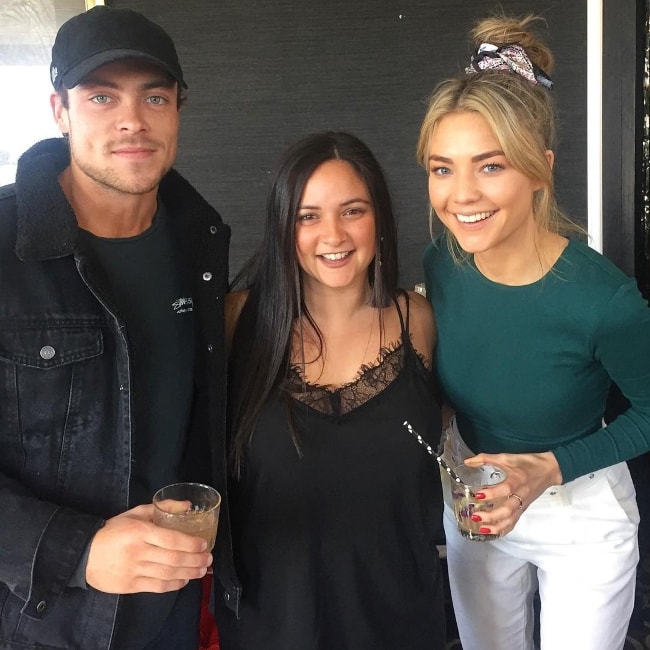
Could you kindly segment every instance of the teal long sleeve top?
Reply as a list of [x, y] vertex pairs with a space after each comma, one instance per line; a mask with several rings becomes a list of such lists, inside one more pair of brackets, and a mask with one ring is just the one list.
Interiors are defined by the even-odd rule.
[[[559, 463], [564, 482], [644, 453], [650, 449], [650, 310], [634, 282], [604, 257], [580, 242], [571, 240], [556, 264], [540, 281], [524, 286], [507, 286], [490, 281], [479, 272], [472, 260], [459, 264], [453, 261], [444, 235], [428, 246], [423, 257], [427, 295], [433, 306], [439, 335], [436, 356], [436, 370], [443, 393], [456, 412], [460, 433], [474, 452], [509, 453], [553, 451]], [[630, 401], [630, 408], [605, 427], [602, 420], [608, 391], [613, 380]]]

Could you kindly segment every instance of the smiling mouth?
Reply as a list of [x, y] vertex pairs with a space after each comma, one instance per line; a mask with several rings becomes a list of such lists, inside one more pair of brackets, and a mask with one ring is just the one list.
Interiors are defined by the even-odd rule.
[[491, 211], [487, 212], [481, 212], [468, 215], [458, 214], [455, 215], [458, 221], [462, 223], [476, 223], [480, 221], [484, 220], [494, 215], [496, 211]]
[[345, 258], [351, 254], [351, 250], [346, 252], [322, 254], [319, 256], [329, 261], [339, 261]]

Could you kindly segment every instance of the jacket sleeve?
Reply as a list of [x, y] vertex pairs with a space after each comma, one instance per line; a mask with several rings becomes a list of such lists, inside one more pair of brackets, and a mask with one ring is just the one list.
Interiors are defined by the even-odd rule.
[[94, 534], [104, 523], [100, 518], [38, 499], [19, 483], [4, 473], [0, 473], [0, 502], [2, 506], [2, 524], [0, 528], [0, 580], [17, 596], [25, 602], [23, 613], [33, 618], [44, 618], [49, 610], [68, 585]]
[[640, 455], [650, 450], [650, 309], [640, 294], [634, 281], [630, 281], [619, 288], [607, 306], [594, 332], [592, 345], [595, 358], [629, 401], [630, 407], [609, 424], [589, 435], [553, 449], [566, 482], [588, 473]]

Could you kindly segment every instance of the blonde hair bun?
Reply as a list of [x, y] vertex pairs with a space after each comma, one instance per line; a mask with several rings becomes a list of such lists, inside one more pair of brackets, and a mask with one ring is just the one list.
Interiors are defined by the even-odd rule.
[[554, 65], [554, 57], [550, 49], [533, 31], [533, 26], [540, 22], [546, 24], [544, 19], [533, 14], [522, 17], [493, 16], [481, 20], [475, 24], [470, 34], [476, 49], [483, 43], [489, 43], [498, 47], [506, 45], [518, 44], [523, 47], [529, 59], [546, 73], [551, 75]]

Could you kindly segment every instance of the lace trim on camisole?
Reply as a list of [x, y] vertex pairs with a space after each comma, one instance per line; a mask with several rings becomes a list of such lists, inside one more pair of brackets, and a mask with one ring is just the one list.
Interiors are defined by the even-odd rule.
[[[354, 380], [340, 387], [312, 384], [306, 381], [300, 365], [294, 363], [290, 367], [288, 377], [282, 387], [292, 398], [323, 414], [336, 416], [347, 414], [365, 403], [387, 388], [397, 377], [405, 366], [406, 344], [401, 340], [382, 347], [375, 362], [362, 365]], [[413, 349], [419, 364], [425, 369], [428, 365], [422, 355]]]
[[386, 347], [382, 347], [375, 362], [362, 365], [354, 380], [337, 388], [325, 385], [313, 384], [306, 381], [300, 365], [294, 363], [290, 366], [288, 379], [283, 386], [292, 398], [305, 404], [315, 410], [328, 415], [340, 415], [348, 413], [368, 401], [388, 386], [398, 375], [403, 366], [404, 346], [400, 340]]

